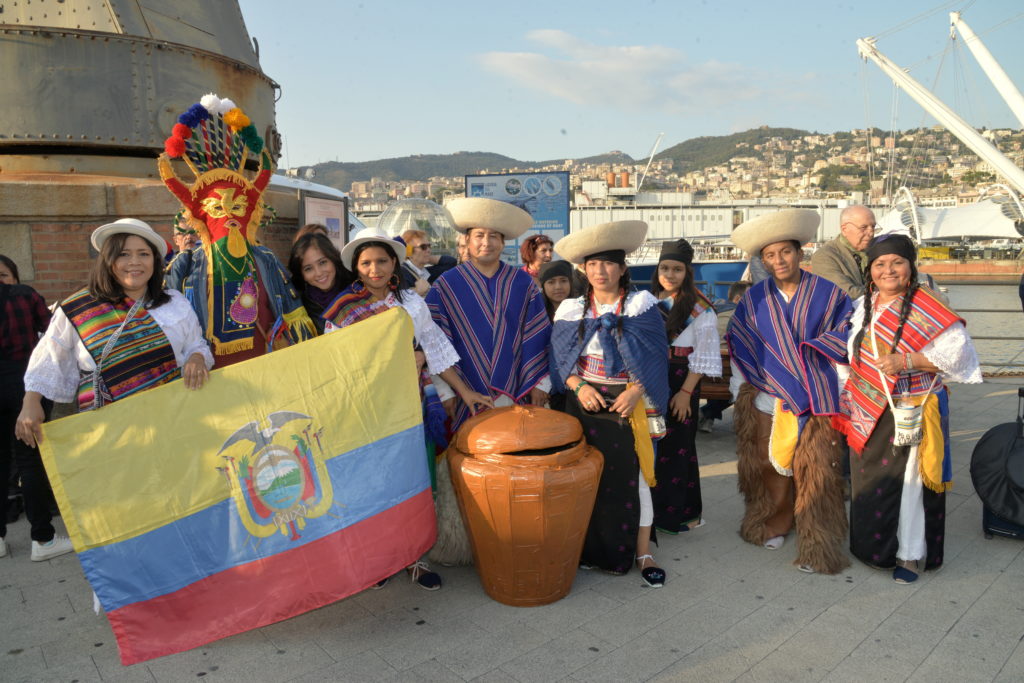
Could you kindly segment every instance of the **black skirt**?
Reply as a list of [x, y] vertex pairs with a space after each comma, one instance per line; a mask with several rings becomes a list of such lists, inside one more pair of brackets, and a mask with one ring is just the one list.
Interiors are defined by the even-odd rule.
[[[640, 517], [639, 490], [640, 469], [630, 422], [605, 409], [595, 413], [584, 411], [576, 395], [569, 391], [566, 395], [565, 412], [580, 420], [587, 443], [601, 452], [604, 460], [597, 496], [587, 532], [580, 563], [618, 574], [627, 573], [633, 564]], [[610, 406], [617, 396], [625, 390], [626, 385], [604, 385], [591, 382]]]
[[[688, 530], [687, 523], [696, 523], [702, 515], [702, 504], [699, 467], [695, 442], [697, 429], [700, 386], [698, 381], [690, 398], [690, 416], [682, 422], [675, 419], [669, 410], [666, 415], [666, 436], [658, 442], [655, 461], [655, 472], [657, 484], [652, 490], [654, 510], [654, 525], [660, 530], [673, 534]], [[682, 387], [689, 373], [687, 358], [674, 358], [670, 360], [669, 379], [670, 397], [675, 395]]]
[[[891, 568], [897, 564], [898, 541], [897, 536], [904, 476], [910, 452], [910, 447], [893, 447], [894, 423], [891, 410], [886, 408], [865, 446], [862, 456], [852, 452], [850, 460], [852, 492], [850, 511], [850, 547], [852, 554], [865, 563], [880, 568]], [[926, 546], [925, 569], [937, 568], [942, 565], [944, 548], [945, 494], [923, 487]]]

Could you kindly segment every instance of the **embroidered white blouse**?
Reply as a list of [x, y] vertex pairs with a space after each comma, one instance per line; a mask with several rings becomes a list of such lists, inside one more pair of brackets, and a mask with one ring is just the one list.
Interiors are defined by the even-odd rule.
[[[437, 375], [458, 363], [460, 358], [450, 341], [433, 320], [426, 303], [424, 299], [411, 289], [403, 289], [401, 302], [391, 291], [383, 300], [388, 308], [402, 307], [412, 319], [415, 339], [425, 354], [428, 369], [431, 375]], [[328, 320], [325, 325], [325, 334], [339, 329]]]
[[[30, 358], [25, 377], [25, 391], [36, 391], [52, 401], [68, 403], [76, 399], [81, 373], [96, 370], [95, 361], [81, 340], [76, 329], [61, 308], [57, 307], [46, 332], [40, 340]], [[183, 367], [188, 358], [194, 353], [201, 353], [208, 370], [214, 366], [214, 359], [195, 313], [183, 294], [175, 290], [165, 290], [171, 301], [148, 311], [167, 337], [179, 367]]]
[[688, 358], [690, 371], [711, 377], [721, 377], [723, 371], [721, 353], [721, 341], [718, 330], [718, 317], [714, 310], [708, 309], [703, 312], [684, 329], [680, 333], [671, 344], [677, 347], [689, 347], [693, 349]]

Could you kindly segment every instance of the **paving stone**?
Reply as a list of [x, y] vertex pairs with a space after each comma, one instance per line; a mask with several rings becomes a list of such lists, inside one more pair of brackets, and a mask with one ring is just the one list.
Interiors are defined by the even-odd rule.
[[288, 680], [292, 683], [334, 683], [374, 681], [382, 681], [391, 679], [399, 673], [378, 655], [371, 651], [365, 651], [345, 658], [333, 664]]
[[665, 683], [672, 683], [680, 681], [697, 681], [713, 683], [720, 681], [732, 681], [747, 671], [753, 663], [746, 655], [744, 646], [728, 636], [719, 636], [687, 654], [678, 661], [652, 676], [650, 680]]
[[14, 648], [0, 652], [0, 671], [6, 680], [18, 680], [42, 672], [46, 669], [46, 662], [39, 647], [30, 647], [26, 648]]
[[539, 647], [549, 640], [549, 636], [527, 624], [514, 623], [494, 632], [465, 640], [435, 659], [456, 674], [466, 679], [472, 679], [483, 675], [522, 655]]
[[[571, 595], [553, 604], [527, 609], [522, 622], [541, 632], [553, 637], [559, 636], [588, 622], [593, 619], [605, 614], [622, 603], [591, 591]], [[630, 576], [618, 577], [624, 581], [629, 580]], [[637, 592], [643, 590], [637, 585]]]
[[580, 630], [575, 630], [555, 638], [543, 645], [522, 655], [503, 665], [501, 670], [522, 683], [533, 681], [546, 682], [560, 679], [568, 676], [600, 657], [602, 650], [611, 646], [604, 641]]
[[[74, 681], [78, 683], [89, 683], [102, 681], [101, 676], [90, 658], [86, 657], [54, 667], [48, 667], [43, 671], [30, 674], [22, 678], [4, 680], [17, 680], [24, 683], [63, 681], [67, 682]], [[7, 672], [0, 672], [5, 677]], [[139, 680], [152, 680], [148, 678]]]
[[457, 647], [463, 642], [476, 636], [478, 631], [472, 624], [461, 619], [442, 620], [410, 613], [409, 618], [399, 622], [386, 632], [379, 634], [378, 641], [372, 649], [397, 670], [402, 671], [413, 667]]
[[39, 564], [28, 561], [29, 531], [24, 518], [8, 527], [12, 554], [0, 560], [0, 680], [171, 681], [204, 679], [256, 683], [283, 681], [557, 681], [561, 680], [754, 681], [1014, 681], [1024, 680], [1024, 543], [1005, 539], [984, 540], [980, 528], [981, 504], [970, 485], [969, 462], [974, 443], [1007, 409], [1005, 400], [1020, 380], [959, 388], [953, 398], [955, 436], [952, 443], [956, 487], [947, 499], [946, 564], [909, 587], [893, 583], [890, 571], [876, 571], [856, 561], [837, 576], [804, 575], [793, 568], [796, 536], [776, 553], [742, 542], [737, 533], [744, 504], [736, 489], [735, 448], [730, 411], [712, 434], [698, 434], [706, 527], [677, 535], [660, 534], [655, 556], [669, 575], [664, 589], [642, 589], [637, 572], [619, 578], [599, 571], [579, 571], [568, 598], [540, 608], [510, 608], [486, 597], [473, 567], [439, 568], [446, 586], [434, 594], [417, 589], [401, 571], [383, 591], [367, 591], [301, 616], [182, 653], [123, 668], [106, 616], [92, 614], [92, 594], [74, 555]]

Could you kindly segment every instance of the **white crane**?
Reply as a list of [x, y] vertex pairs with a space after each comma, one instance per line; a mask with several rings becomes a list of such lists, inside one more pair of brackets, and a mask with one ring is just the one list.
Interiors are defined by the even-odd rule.
[[1024, 128], [1024, 97], [1005, 71], [976, 34], [962, 18], [960, 12], [950, 12], [950, 37], [955, 39], [955, 32], [959, 32], [963, 39], [964, 44], [968, 47], [981, 67], [1020, 123]]
[[976, 154], [991, 165], [1017, 193], [1024, 193], [1024, 172], [994, 146], [925, 87], [906, 73], [906, 71], [891, 61], [877, 49], [874, 38], [863, 38], [856, 41], [859, 54], [863, 59], [870, 59], [903, 90]]

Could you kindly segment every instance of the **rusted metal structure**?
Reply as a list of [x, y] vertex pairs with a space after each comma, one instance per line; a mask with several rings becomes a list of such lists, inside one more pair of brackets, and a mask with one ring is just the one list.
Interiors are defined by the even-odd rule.
[[273, 107], [280, 87], [259, 68], [258, 47], [250, 38], [236, 0], [9, 0], [0, 5], [0, 60], [8, 77], [0, 81], [0, 168], [4, 173], [35, 172], [67, 172], [152, 177], [156, 169], [152, 162], [180, 113], [208, 91], [233, 99], [256, 123], [275, 156], [279, 147]]

